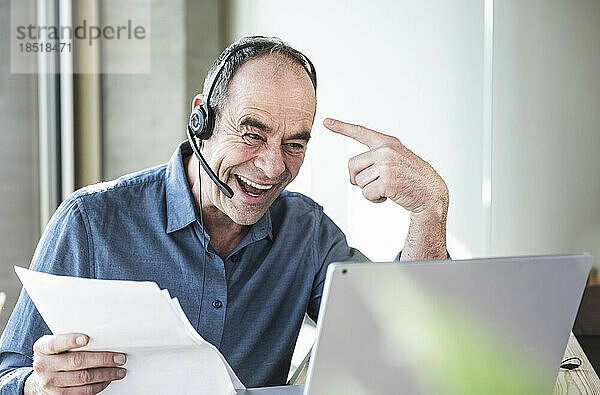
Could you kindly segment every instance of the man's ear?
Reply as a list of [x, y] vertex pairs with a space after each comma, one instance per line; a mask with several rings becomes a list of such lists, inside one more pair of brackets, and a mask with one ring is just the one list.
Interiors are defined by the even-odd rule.
[[204, 101], [204, 95], [200, 93], [201, 94], [197, 94], [192, 101], [192, 110], [203, 103]]

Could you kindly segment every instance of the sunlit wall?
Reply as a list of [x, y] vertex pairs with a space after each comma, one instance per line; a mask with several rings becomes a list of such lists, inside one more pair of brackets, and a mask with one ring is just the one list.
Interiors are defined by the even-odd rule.
[[270, 0], [231, 1], [230, 40], [249, 34], [277, 35], [299, 48], [314, 60], [319, 74], [318, 108], [308, 160], [297, 181], [291, 187], [312, 196], [345, 231], [351, 243], [376, 260], [391, 259], [404, 242], [409, 216], [392, 202], [377, 206], [363, 199], [358, 188], [347, 183], [346, 160], [366, 148], [328, 132], [320, 123], [325, 116], [332, 116], [397, 136], [405, 145], [432, 164], [449, 185], [451, 201], [448, 223], [448, 246], [453, 257], [558, 253], [588, 251], [600, 258], [600, 177], [596, 174], [600, 166], [600, 81], [597, 77], [600, 61], [597, 40], [600, 35], [600, 3], [590, 0], [572, 2], [532, 0], [462, 1], [307, 1], [302, 3]]
[[597, 266], [600, 258], [600, 113], [600, 79], [597, 74], [600, 69], [600, 2], [592, 0], [564, 1], [554, 0], [494, 1], [494, 58], [493, 151], [492, 254], [517, 254], [573, 252], [589, 251], [594, 257]]

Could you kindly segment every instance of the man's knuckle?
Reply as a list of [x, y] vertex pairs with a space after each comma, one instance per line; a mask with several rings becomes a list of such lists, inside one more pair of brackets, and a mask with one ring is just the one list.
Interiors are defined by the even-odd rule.
[[52, 376], [48, 375], [40, 375], [39, 377], [39, 381], [40, 385], [42, 388], [47, 390], [51, 388], [52, 388], [53, 384], [54, 381]]
[[45, 344], [46, 352], [49, 354], [55, 354], [59, 352], [61, 350], [60, 349], [55, 338], [51, 338], [50, 336]]
[[91, 372], [89, 370], [85, 369], [79, 372], [79, 381], [84, 384], [86, 384], [92, 382], [93, 376]]
[[388, 148], [387, 149], [387, 145], [380, 145], [382, 146], [378, 146], [375, 150], [378, 159], [386, 158], [387, 152], [386, 152]]
[[388, 143], [381, 146], [380, 151], [384, 156], [384, 157], [388, 158], [393, 155], [394, 155], [396, 151], [394, 146]]
[[39, 373], [44, 371], [46, 368], [46, 364], [44, 359], [37, 356], [34, 356], [34, 360], [33, 361], [32, 366], [35, 371]]
[[70, 363], [73, 368], [78, 368], [82, 366], [84, 362], [84, 356], [82, 353], [76, 352], [72, 354], [72, 356], [70, 358]]
[[59, 382], [58, 376], [55, 374], [51, 374], [53, 375], [47, 375], [46, 378], [46, 382], [48, 387], [56, 387], [58, 384], [58, 380]]

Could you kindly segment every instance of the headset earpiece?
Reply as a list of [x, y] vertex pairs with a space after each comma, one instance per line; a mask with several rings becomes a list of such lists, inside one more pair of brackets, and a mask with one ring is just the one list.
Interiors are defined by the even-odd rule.
[[[228, 198], [233, 198], [233, 190], [226, 184], [219, 180], [216, 174], [212, 170], [200, 152], [202, 141], [210, 138], [213, 129], [210, 118], [207, 115], [206, 108], [202, 105], [198, 105], [193, 110], [190, 117], [187, 129], [188, 140], [193, 151], [202, 166], [213, 181]], [[201, 141], [199, 145], [195, 138], [196, 138]]]
[[189, 128], [192, 133], [192, 135], [201, 140], [204, 140], [210, 137], [210, 129], [208, 123], [208, 117], [206, 111], [202, 105], [197, 105], [193, 110], [190, 116], [189, 123]]

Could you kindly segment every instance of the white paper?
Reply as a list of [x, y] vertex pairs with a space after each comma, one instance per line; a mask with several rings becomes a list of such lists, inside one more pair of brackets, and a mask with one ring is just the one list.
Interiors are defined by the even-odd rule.
[[90, 337], [89, 345], [76, 350], [123, 352], [127, 355], [127, 376], [122, 380], [112, 382], [102, 394], [232, 394], [245, 388], [217, 348], [202, 338], [190, 324], [176, 298], [171, 299], [168, 290], [160, 290], [157, 283], [115, 280], [102, 280], [52, 275], [15, 267], [16, 272], [24, 287], [53, 334], [66, 333], [84, 333]]

